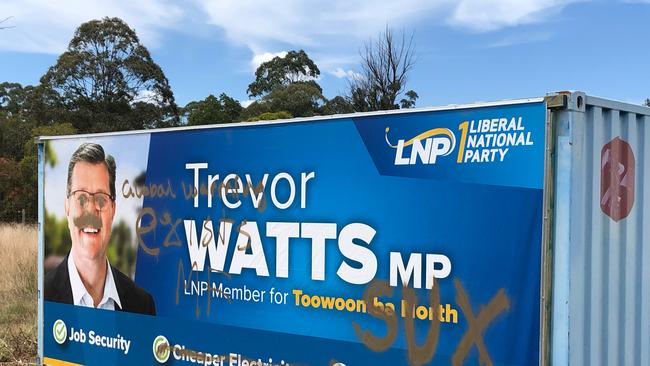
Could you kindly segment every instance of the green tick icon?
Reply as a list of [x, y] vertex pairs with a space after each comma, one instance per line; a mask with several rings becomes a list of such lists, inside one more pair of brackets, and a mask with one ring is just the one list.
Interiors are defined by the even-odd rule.
[[170, 345], [165, 336], [159, 335], [154, 339], [153, 344], [153, 355], [157, 362], [161, 363], [165, 363], [169, 359], [170, 353]]
[[65, 341], [67, 337], [67, 328], [65, 323], [60, 319], [56, 320], [53, 326], [53, 336], [55, 341], [59, 344], [63, 344]]

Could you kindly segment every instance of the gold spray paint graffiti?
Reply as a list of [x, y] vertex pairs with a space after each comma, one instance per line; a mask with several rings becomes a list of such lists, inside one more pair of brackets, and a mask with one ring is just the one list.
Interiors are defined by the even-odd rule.
[[[461, 366], [469, 354], [472, 346], [476, 345], [480, 356], [479, 360], [482, 365], [494, 365], [483, 341], [483, 335], [491, 322], [501, 313], [509, 309], [510, 302], [503, 289], [499, 290], [486, 307], [483, 307], [477, 316], [474, 315], [468, 296], [460, 281], [455, 278], [454, 283], [457, 292], [456, 301], [467, 321], [468, 327], [452, 357], [452, 366]], [[362, 331], [360, 327], [356, 322], [351, 323], [355, 333], [365, 346], [376, 352], [382, 352], [388, 349], [395, 341], [398, 331], [398, 320], [393, 308], [378, 304], [374, 299], [378, 297], [393, 297], [393, 290], [385, 280], [375, 280], [369, 285], [364, 294], [364, 298], [368, 306], [368, 314], [386, 322], [387, 333], [385, 337], [377, 337], [368, 330]], [[402, 303], [407, 305], [407, 315], [404, 319], [404, 332], [407, 344], [407, 354], [409, 365], [416, 366], [424, 365], [432, 360], [436, 352], [440, 331], [440, 319], [437, 313], [430, 321], [425, 341], [419, 346], [415, 340], [414, 307], [416, 303], [415, 291], [411, 288], [405, 286], [402, 290]], [[429, 293], [429, 301], [432, 309], [439, 309], [440, 299], [438, 285], [434, 277], [434, 284]]]

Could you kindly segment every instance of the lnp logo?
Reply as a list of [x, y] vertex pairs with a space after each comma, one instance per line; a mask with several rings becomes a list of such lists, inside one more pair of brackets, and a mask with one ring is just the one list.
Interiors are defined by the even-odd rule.
[[[387, 127], [385, 137], [387, 144], [392, 148], [396, 149], [394, 165], [415, 165], [418, 160], [424, 164], [435, 164], [437, 157], [450, 155], [456, 146], [456, 138], [452, 131], [446, 128], [436, 128], [423, 132], [407, 141], [400, 139], [396, 145], [391, 144], [388, 138], [389, 127]], [[405, 148], [411, 146], [410, 156], [405, 158], [404, 154]]]

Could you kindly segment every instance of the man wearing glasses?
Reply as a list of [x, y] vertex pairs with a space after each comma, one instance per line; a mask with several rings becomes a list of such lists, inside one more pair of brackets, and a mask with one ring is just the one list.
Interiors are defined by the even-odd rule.
[[105, 154], [101, 145], [90, 143], [84, 143], [73, 153], [68, 168], [65, 208], [72, 244], [70, 252], [58, 267], [47, 274], [45, 278], [45, 300], [103, 309], [155, 315], [155, 304], [151, 295], [139, 287], [128, 277], [109, 264], [106, 254], [107, 248], [110, 239], [112, 223], [115, 213], [115, 188], [116, 166], [113, 157]]

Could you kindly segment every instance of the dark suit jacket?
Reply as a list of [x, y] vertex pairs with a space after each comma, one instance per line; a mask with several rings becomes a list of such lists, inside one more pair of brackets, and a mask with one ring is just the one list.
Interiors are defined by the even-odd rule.
[[[115, 310], [150, 315], [155, 315], [156, 312], [153, 297], [147, 292], [138, 286], [128, 277], [112, 266], [110, 266], [122, 308], [115, 304]], [[68, 256], [66, 256], [59, 266], [46, 274], [44, 283], [45, 291], [44, 300], [69, 304], [73, 304], [73, 298], [70, 280], [68, 270]]]

